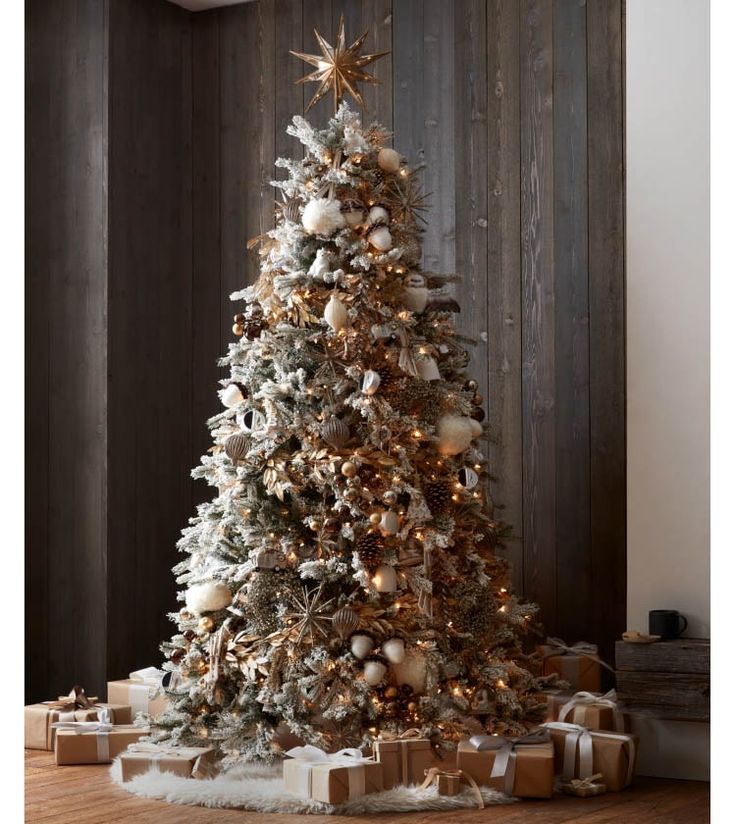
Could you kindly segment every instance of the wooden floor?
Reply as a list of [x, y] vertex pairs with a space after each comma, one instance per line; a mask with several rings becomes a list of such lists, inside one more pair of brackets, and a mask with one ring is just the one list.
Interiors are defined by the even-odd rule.
[[308, 816], [246, 813], [180, 806], [140, 799], [129, 794], [110, 781], [107, 766], [55, 767], [52, 752], [26, 751], [26, 822], [67, 822], [75, 824], [108, 824], [115, 822], [142, 824], [228, 824], [233, 821], [242, 824], [349, 824], [376, 818], [383, 822], [411, 822], [415, 824], [445, 824], [450, 817], [458, 824], [485, 824], [489, 822], [547, 824], [570, 822], [577, 824], [596, 824], [624, 822], [628, 824], [698, 824], [709, 821], [709, 785], [705, 783], [638, 778], [635, 786], [621, 793], [610, 793], [598, 798], [580, 799], [559, 796], [550, 801], [525, 802], [473, 811], [446, 813], [417, 813], [351, 818], [331, 816]]

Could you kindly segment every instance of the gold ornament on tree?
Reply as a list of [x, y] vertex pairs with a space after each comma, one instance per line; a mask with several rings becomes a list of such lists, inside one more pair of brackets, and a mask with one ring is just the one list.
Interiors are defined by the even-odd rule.
[[376, 84], [380, 81], [363, 71], [364, 67], [389, 53], [388, 51], [361, 55], [360, 51], [369, 32], [367, 30], [349, 46], [346, 46], [344, 15], [341, 15], [335, 45], [330, 45], [318, 31], [314, 30], [322, 54], [315, 55], [294, 51], [289, 52], [317, 69], [295, 82], [297, 83], [317, 82], [319, 85], [306, 110], [307, 111], [326, 94], [331, 90], [333, 94], [334, 111], [336, 112], [346, 90], [362, 108], [365, 105], [357, 84], [361, 82]]
[[296, 634], [296, 643], [300, 644], [307, 635], [313, 645], [320, 634], [323, 638], [329, 638], [328, 627], [332, 619], [331, 608], [334, 598], [327, 601], [322, 600], [324, 585], [322, 582], [317, 589], [310, 591], [305, 587], [299, 595], [291, 594], [289, 599], [293, 609], [284, 616], [292, 622], [292, 629]]

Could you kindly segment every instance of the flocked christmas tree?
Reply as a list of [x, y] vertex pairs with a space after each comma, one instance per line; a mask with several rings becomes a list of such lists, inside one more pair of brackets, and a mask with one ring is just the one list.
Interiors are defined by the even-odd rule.
[[274, 228], [260, 239], [261, 274], [257, 282], [231, 297], [246, 304], [233, 329], [237, 338], [220, 364], [230, 369], [220, 394], [225, 410], [208, 421], [215, 444], [193, 474], [218, 489], [215, 499], [200, 506], [178, 545], [187, 558], [175, 568], [186, 606], [171, 616], [179, 630], [163, 648], [169, 658], [171, 709], [154, 724], [155, 738], [181, 744], [211, 742], [228, 761], [274, 758], [284, 729], [327, 749], [368, 743], [379, 731], [418, 727], [438, 742], [476, 731], [523, 732], [539, 706], [532, 694], [539, 682], [527, 669], [520, 643], [537, 610], [508, 593], [507, 564], [494, 554], [501, 531], [485, 498], [486, 463], [473, 441], [482, 434], [482, 399], [465, 371], [469, 359], [452, 321], [457, 305], [447, 293], [454, 276], [421, 271], [421, 226], [427, 206], [415, 173], [386, 142], [390, 135], [377, 124], [363, 128], [359, 115], [340, 99], [346, 89], [361, 104], [357, 81], [375, 82], [362, 68], [382, 55], [360, 55], [365, 35], [347, 48], [342, 21], [334, 48], [318, 35], [322, 56], [298, 55], [318, 68], [305, 79], [320, 83], [312, 103], [331, 90], [337, 112], [322, 131], [297, 116], [287, 131], [305, 145], [305, 159], [276, 161], [289, 176], [272, 184], [282, 191]]

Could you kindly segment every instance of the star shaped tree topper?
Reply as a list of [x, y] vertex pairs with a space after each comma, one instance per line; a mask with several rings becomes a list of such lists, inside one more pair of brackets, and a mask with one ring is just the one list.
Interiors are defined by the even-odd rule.
[[335, 113], [345, 91], [349, 92], [358, 104], [363, 108], [364, 102], [357, 85], [360, 81], [375, 84], [380, 81], [363, 71], [363, 67], [388, 54], [388, 51], [377, 53], [361, 55], [360, 51], [368, 34], [368, 29], [348, 47], [346, 47], [344, 16], [341, 14], [335, 46], [329, 44], [315, 28], [314, 32], [321, 50], [322, 55], [312, 55], [294, 51], [289, 52], [317, 69], [296, 82], [298, 83], [316, 82], [320, 84], [306, 110], [307, 111], [331, 89], [333, 93]]

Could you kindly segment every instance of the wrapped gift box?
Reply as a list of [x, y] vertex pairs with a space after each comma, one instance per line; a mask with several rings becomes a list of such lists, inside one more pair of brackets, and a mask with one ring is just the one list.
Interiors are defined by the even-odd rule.
[[108, 682], [107, 687], [108, 701], [130, 705], [132, 709], [132, 714], [134, 718], [140, 711], [155, 718], [162, 714], [170, 705], [169, 697], [163, 692], [162, 681], [164, 675], [163, 671], [151, 667], [146, 669], [130, 673], [129, 678]]
[[566, 782], [576, 779], [585, 779], [594, 774], [601, 774], [600, 783], [604, 784], [608, 791], [620, 791], [630, 784], [633, 778], [637, 751], [637, 737], [631, 734], [587, 730], [582, 726], [560, 722], [548, 722], [541, 727], [549, 731], [555, 749], [555, 771]]
[[371, 759], [363, 758], [359, 750], [351, 749], [328, 755], [315, 747], [307, 746], [294, 748], [286, 753], [288, 757], [283, 763], [283, 777], [285, 790], [301, 797], [335, 805], [366, 794], [380, 792], [384, 786], [382, 765]]
[[544, 722], [559, 720], [559, 713], [562, 708], [575, 694], [575, 690], [550, 689], [552, 690], [546, 690], [536, 695], [540, 702], [546, 703], [546, 708]]
[[551, 798], [554, 788], [554, 776], [555, 752], [550, 736], [544, 733], [535, 732], [521, 738], [511, 739], [500, 736], [479, 735], [459, 743], [457, 753], [457, 768], [471, 776], [478, 785], [487, 785], [508, 795], [525, 798]]
[[567, 646], [561, 639], [549, 638], [546, 644], [537, 646], [537, 651], [543, 659], [543, 672], [544, 676], [555, 675], [568, 682], [574, 691], [601, 692], [601, 661], [598, 655], [598, 649], [596, 645], [583, 642], [579, 642], [572, 646]]
[[479, 809], [485, 808], [483, 798], [477, 782], [467, 773], [460, 770], [449, 770], [433, 767], [427, 770], [426, 778], [420, 789], [424, 789], [434, 784], [437, 788], [437, 795], [442, 796], [454, 796], [459, 794], [462, 782], [469, 786], [476, 800]]
[[142, 737], [149, 734], [148, 730], [137, 728], [131, 725], [115, 725], [108, 729], [92, 729], [97, 726], [92, 722], [89, 729], [58, 729], [55, 744], [55, 757], [57, 766], [102, 763], [109, 763], [130, 745], [136, 742]]
[[114, 703], [100, 703], [94, 698], [87, 698], [82, 688], [74, 687], [69, 695], [56, 701], [51, 701], [25, 706], [24, 714], [25, 748], [53, 751], [56, 734], [56, 730], [51, 725], [61, 721], [97, 721], [100, 710], [109, 710], [111, 722], [118, 724], [128, 724], [132, 722], [132, 708], [124, 702]]
[[383, 784], [386, 789], [399, 785], [421, 784], [424, 780], [427, 771], [435, 761], [433, 751], [429, 739], [422, 738], [417, 730], [410, 730], [397, 737], [382, 737], [373, 742], [373, 754], [376, 761], [383, 766]]
[[615, 689], [603, 695], [599, 693], [579, 692], [572, 695], [559, 709], [556, 717], [548, 720], [570, 723], [585, 727], [591, 730], [623, 732], [627, 732], [628, 718], [618, 707]]
[[168, 747], [147, 742], [133, 743], [120, 756], [119, 761], [121, 769], [122, 781], [127, 782], [137, 775], [145, 774], [152, 768], [162, 772], [169, 772], [187, 778], [210, 778], [216, 773], [215, 750], [211, 747]]

